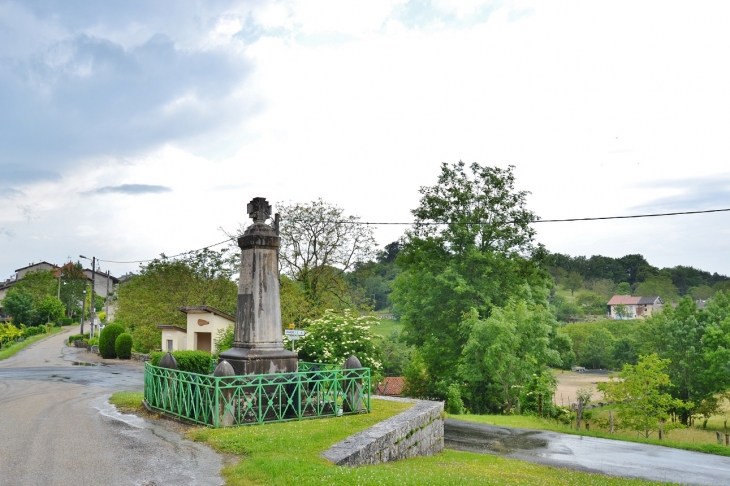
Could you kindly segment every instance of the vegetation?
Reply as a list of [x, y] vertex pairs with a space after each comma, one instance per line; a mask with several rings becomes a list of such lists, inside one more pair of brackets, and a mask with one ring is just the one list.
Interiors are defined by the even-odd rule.
[[[413, 229], [407, 233], [396, 262], [402, 272], [395, 279], [391, 298], [403, 324], [403, 340], [418, 349], [418, 360], [423, 363], [424, 370], [410, 369], [422, 377], [421, 384], [408, 386], [411, 392], [423, 385], [422, 395], [444, 399], [450, 384], [462, 382], [459, 364], [475, 323], [490, 317], [495, 307], [504, 307], [528, 285], [538, 294], [547, 287], [549, 276], [538, 267], [543, 251], [533, 243], [534, 231], [529, 225], [537, 217], [525, 208], [527, 193], [515, 191], [513, 168], [501, 169], [473, 164], [467, 168], [463, 162], [451, 165], [443, 164], [437, 184], [420, 190], [422, 196], [419, 207], [412, 211], [416, 220]], [[465, 406], [473, 410], [481, 410], [497, 401], [483, 399], [491, 389], [492, 378], [485, 376], [485, 380], [469, 382], [464, 393]]]
[[[53, 327], [49, 329], [49, 334], [43, 333], [32, 336], [19, 341], [10, 341], [6, 342], [0, 346], [0, 360], [8, 358], [14, 355], [26, 347], [34, 343], [43, 339], [51, 334], [62, 331], [61, 327]], [[14, 328], [11, 324], [7, 326]], [[1, 323], [0, 327], [2, 327]]]
[[371, 330], [371, 325], [377, 325], [378, 321], [374, 317], [368, 316], [356, 317], [351, 311], [346, 309], [341, 315], [331, 310], [327, 310], [322, 318], [306, 323], [307, 334], [296, 343], [298, 350], [299, 358], [308, 361], [323, 363], [342, 363], [353, 354], [359, 359], [363, 366], [371, 368], [373, 374], [379, 373], [382, 369], [382, 363], [381, 350], [377, 345]]
[[189, 253], [177, 259], [171, 259], [163, 256], [142, 267], [140, 273], [121, 287], [118, 292], [118, 308], [115, 321], [123, 325], [133, 337], [135, 351], [147, 352], [160, 346], [160, 332], [156, 326], [162, 323], [186, 328], [186, 316], [177, 309], [181, 306], [191, 306], [208, 305], [219, 309], [230, 314], [235, 314], [237, 294], [237, 285], [232, 279], [237, 266], [235, 261], [236, 257], [228, 248], [218, 252], [207, 249]]
[[645, 438], [649, 438], [650, 432], [658, 430], [660, 424], [667, 420], [670, 410], [681, 410], [687, 408], [692, 408], [693, 404], [674, 399], [662, 390], [669, 387], [670, 383], [669, 376], [664, 372], [670, 360], [661, 360], [655, 353], [641, 358], [636, 366], [626, 364], [616, 380], [613, 376], [610, 382], [601, 383], [597, 385], [599, 391], [603, 392], [605, 399], [614, 403], [618, 413], [619, 420], [617, 424], [619, 428], [642, 431]]
[[115, 344], [118, 336], [124, 333], [124, 327], [119, 324], [111, 324], [104, 327], [99, 336], [99, 351], [102, 358], [107, 359], [112, 359], [117, 357], [115, 349]]
[[116, 356], [120, 359], [130, 359], [132, 350], [133, 343], [133, 339], [131, 335], [127, 333], [121, 333], [116, 339], [114, 344], [114, 348]]
[[[195, 351], [190, 350], [186, 351], [174, 351], [170, 354], [176, 359], [178, 370], [201, 374], [209, 374], [212, 355], [204, 351]], [[150, 354], [150, 363], [155, 366], [159, 366], [160, 360], [168, 353], [164, 352], [154, 352]]]

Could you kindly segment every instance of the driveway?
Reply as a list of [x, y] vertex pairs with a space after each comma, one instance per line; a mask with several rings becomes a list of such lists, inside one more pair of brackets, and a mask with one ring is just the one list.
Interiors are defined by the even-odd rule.
[[645, 444], [533, 430], [502, 427], [450, 419], [446, 419], [444, 428], [445, 448], [497, 455], [547, 465], [628, 478], [639, 478], [657, 481], [706, 485], [724, 485], [730, 483], [730, 457], [713, 455]]
[[9, 359], [0, 361], [0, 485], [138, 485], [151, 486], [174, 485], [220, 485], [224, 483], [219, 474], [223, 458], [206, 446], [185, 440], [179, 434], [167, 429], [163, 422], [118, 413], [108, 402], [108, 396], [119, 390], [143, 390], [143, 366], [133, 362], [99, 363], [83, 349], [65, 347], [66, 336], [79, 330], [74, 328], [34, 344]]

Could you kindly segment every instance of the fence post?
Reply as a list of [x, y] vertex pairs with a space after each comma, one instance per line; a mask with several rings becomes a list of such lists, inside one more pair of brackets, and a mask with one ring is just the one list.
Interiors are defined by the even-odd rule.
[[722, 445], [723, 444], [722, 433], [720, 432], [716, 432], [717, 443], [720, 445]]
[[614, 423], [613, 410], [609, 411], [609, 423], [610, 427], [609, 429], [609, 433], [612, 434], [614, 433]]
[[[230, 403], [233, 408], [232, 398], [233, 392], [230, 388], [221, 389], [221, 385], [225, 386], [230, 384], [232, 379], [228, 378], [236, 375], [235, 371], [231, 365], [225, 360], [221, 360], [215, 369], [213, 374], [215, 382], [214, 390], [215, 396], [215, 413], [213, 414], [214, 426], [216, 428], [223, 426], [232, 426], [235, 422], [234, 409], [226, 410], [226, 405]], [[222, 395], [223, 401], [220, 400]]]
[[665, 421], [661, 420], [659, 422], [659, 440], [663, 440], [664, 438], [664, 427], [663, 429], [664, 422]]

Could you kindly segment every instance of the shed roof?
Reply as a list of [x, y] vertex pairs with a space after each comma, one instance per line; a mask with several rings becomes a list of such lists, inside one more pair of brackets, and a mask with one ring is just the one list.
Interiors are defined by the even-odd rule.
[[658, 299], [662, 304], [663, 302], [659, 296], [649, 296], [647, 297], [640, 297], [640, 299], [638, 303], [639, 305], [643, 305], [654, 304]]
[[202, 306], [183, 306], [176, 308], [180, 311], [187, 314], [195, 314], [212, 313], [227, 319], [235, 323], [235, 318], [233, 316], [213, 307], [204, 305]]
[[158, 329], [169, 330], [173, 330], [180, 331], [186, 334], [187, 330], [174, 325], [171, 325], [161, 324], [156, 326]]

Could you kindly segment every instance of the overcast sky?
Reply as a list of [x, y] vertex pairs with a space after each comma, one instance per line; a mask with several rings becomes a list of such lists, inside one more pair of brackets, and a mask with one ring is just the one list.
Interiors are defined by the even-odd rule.
[[[410, 221], [422, 186], [435, 184], [442, 161], [516, 167], [518, 189], [531, 191], [528, 206], [544, 219], [730, 208], [730, 69], [728, 65], [730, 2], [584, 2], [482, 2], [477, 0], [261, 1], [0, 1], [0, 280], [33, 261], [62, 263], [81, 254], [116, 261], [137, 260], [199, 248], [225, 239], [219, 228], [233, 229], [246, 220], [246, 203], [257, 195], [275, 201], [305, 202], [321, 198], [369, 221]], [[626, 221], [537, 224], [538, 240], [553, 252], [617, 257], [640, 252], [656, 267], [687, 265], [730, 275], [730, 212]], [[403, 227], [379, 227], [375, 235], [382, 246], [400, 237]], [[101, 263], [101, 268], [118, 276], [138, 265]]]

